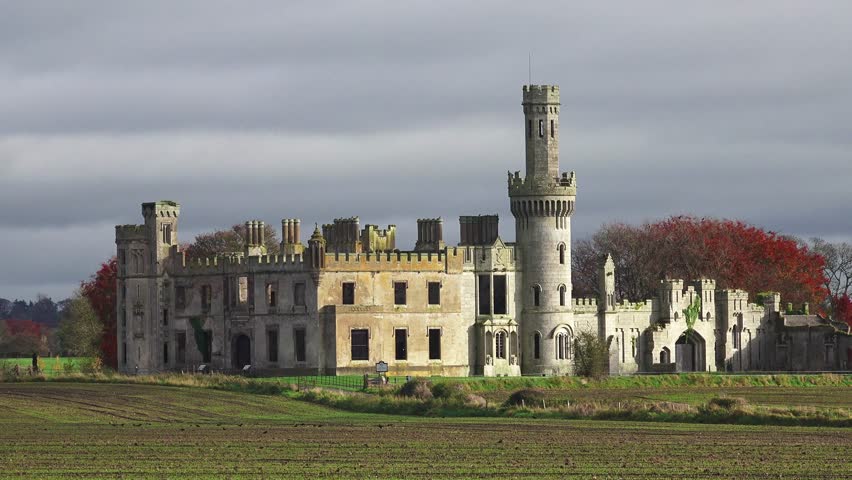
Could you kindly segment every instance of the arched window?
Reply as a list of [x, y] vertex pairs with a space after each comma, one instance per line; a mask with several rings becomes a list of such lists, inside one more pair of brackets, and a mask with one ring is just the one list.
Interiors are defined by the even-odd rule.
[[496, 349], [495, 347], [496, 353], [496, 358], [505, 359], [506, 357], [506, 336], [505, 332], [501, 331], [495, 335]]
[[540, 306], [541, 294], [541, 288], [539, 285], [535, 285], [532, 287], [533, 291], [533, 302], [534, 306]]
[[568, 333], [563, 331], [556, 334], [555, 339], [556, 354], [556, 358], [560, 360], [566, 360], [572, 358], [572, 354], [571, 335]]
[[670, 363], [670, 352], [668, 348], [667, 347], [663, 347], [660, 353], [660, 363], [662, 364], [666, 364]]
[[566, 247], [565, 244], [559, 244], [558, 248], [559, 256], [559, 263], [563, 265], [566, 263], [565, 256], [565, 251]]
[[566, 286], [564, 285], [560, 285], [559, 288], [559, 298], [560, 306], [565, 306], [566, 304]]
[[533, 352], [535, 360], [540, 358], [540, 354], [541, 334], [537, 332], [534, 334], [533, 343]]
[[556, 358], [560, 360], [565, 359], [564, 340], [565, 334], [560, 332], [556, 336]]

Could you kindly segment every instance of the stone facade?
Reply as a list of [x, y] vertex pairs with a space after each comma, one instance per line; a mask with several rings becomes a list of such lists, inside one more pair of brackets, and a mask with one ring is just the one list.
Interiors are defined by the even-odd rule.
[[[400, 252], [396, 245], [396, 227], [360, 226], [359, 217], [341, 218], [317, 228], [303, 245], [300, 219], [283, 218], [281, 255], [266, 254], [263, 221], [247, 221], [245, 249], [212, 258], [188, 258], [178, 247], [179, 204], [168, 201], [142, 204], [143, 224], [116, 226], [116, 241], [119, 267], [117, 296], [119, 370], [132, 373], [193, 369], [202, 363], [223, 371], [248, 366], [270, 373], [307, 374], [357, 374], [375, 371], [375, 362], [386, 361], [393, 375], [510, 376], [525, 374], [561, 375], [573, 373], [574, 337], [584, 330], [603, 336], [610, 346], [609, 367], [613, 375], [641, 372], [783, 370], [848, 370], [851, 346], [848, 326], [814, 315], [785, 315], [778, 295], [771, 295], [760, 305], [752, 303], [744, 291], [718, 289], [713, 280], [663, 280], [656, 297], [639, 303], [616, 302], [613, 259], [601, 261], [601, 298], [571, 298], [571, 223], [577, 192], [576, 174], [559, 172], [559, 89], [555, 86], [524, 86], [522, 99], [526, 145], [526, 172], [508, 173], [508, 193], [515, 224], [515, 244], [500, 239], [497, 215], [461, 216], [459, 246], [445, 246], [442, 218], [417, 219], [418, 238], [413, 250]], [[684, 312], [701, 300], [694, 324], [688, 328]]]

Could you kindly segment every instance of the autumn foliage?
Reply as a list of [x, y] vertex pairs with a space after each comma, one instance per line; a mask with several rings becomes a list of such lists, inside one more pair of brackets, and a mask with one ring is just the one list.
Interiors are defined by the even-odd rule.
[[114, 256], [107, 262], [102, 264], [99, 270], [87, 281], [82, 282], [80, 292], [89, 302], [104, 326], [103, 336], [100, 345], [101, 357], [105, 365], [117, 369], [117, 335], [116, 312], [117, 268], [117, 261]]
[[639, 226], [620, 224], [605, 225], [590, 239], [576, 242], [574, 248], [574, 265], [575, 295], [596, 295], [598, 291], [598, 271], [601, 260], [607, 253], [611, 253], [616, 263], [616, 293], [621, 298], [635, 301], [653, 297], [658, 289], [660, 279], [669, 278], [691, 279], [708, 278], [717, 280], [717, 288], [736, 288], [748, 291], [753, 301], [759, 292], [770, 291], [781, 292], [783, 302], [822, 304], [827, 297], [823, 258], [795, 239], [783, 236], [740, 221], [686, 216], [675, 216], [664, 220]]
[[835, 320], [845, 322], [852, 327], [852, 300], [847, 293], [833, 298], [832, 297], [833, 317]]

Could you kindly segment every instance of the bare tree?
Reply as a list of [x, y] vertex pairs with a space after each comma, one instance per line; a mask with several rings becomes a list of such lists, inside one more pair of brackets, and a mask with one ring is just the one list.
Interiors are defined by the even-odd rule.
[[836, 298], [846, 295], [852, 294], [852, 245], [844, 242], [840, 243], [831, 243], [819, 238], [811, 238], [812, 250], [821, 255], [825, 261], [824, 273], [826, 278], [825, 285], [832, 297]]

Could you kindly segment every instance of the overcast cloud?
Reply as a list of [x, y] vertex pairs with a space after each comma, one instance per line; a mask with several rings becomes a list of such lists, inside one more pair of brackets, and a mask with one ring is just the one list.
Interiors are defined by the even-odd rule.
[[499, 213], [503, 238], [515, 237], [505, 186], [506, 171], [524, 169], [521, 85], [527, 83], [528, 52], [533, 54], [532, 82], [561, 85], [561, 168], [577, 172], [579, 191], [573, 224], [575, 238], [586, 236], [608, 221], [639, 222], [681, 213], [739, 218], [785, 234], [852, 241], [852, 121], [852, 3], [847, 1], [583, 2], [212, 2], [0, 1], [0, 270], [0, 298], [34, 298], [38, 292], [62, 299], [114, 252], [114, 224], [141, 223], [140, 203], [168, 198], [182, 203], [180, 240], [189, 242], [195, 234], [257, 217], [278, 226], [282, 217], [301, 217], [304, 225], [359, 214], [362, 224], [398, 224], [400, 248], [414, 246], [416, 217], [444, 216], [448, 243], [457, 243], [459, 214]]

